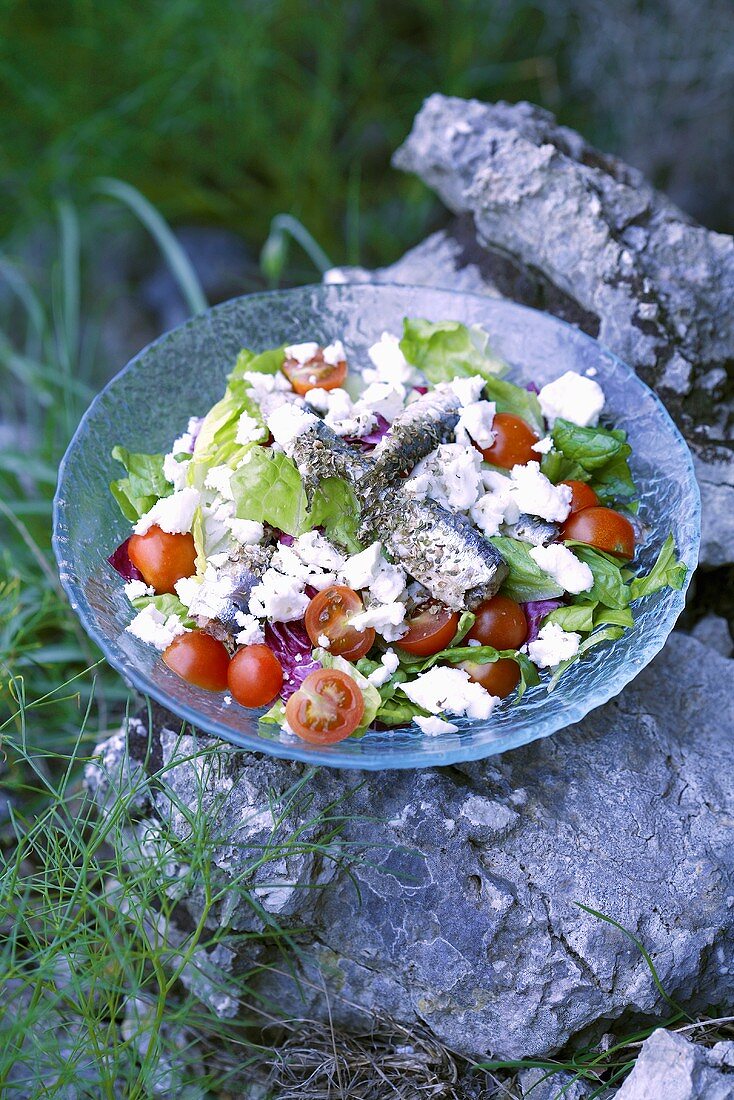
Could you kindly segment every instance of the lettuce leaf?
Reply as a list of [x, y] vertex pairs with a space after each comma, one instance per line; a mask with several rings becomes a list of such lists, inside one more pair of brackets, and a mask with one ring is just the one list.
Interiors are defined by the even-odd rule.
[[451, 380], [457, 377], [479, 375], [487, 379], [506, 372], [507, 365], [490, 351], [487, 334], [478, 326], [468, 327], [455, 321], [431, 322], [416, 318], [405, 318], [400, 347], [407, 361], [417, 368], [434, 384]]
[[[241, 382], [229, 387], [220, 401], [215, 404], [204, 419], [195, 444], [192, 458], [187, 471], [187, 483], [202, 489], [207, 472], [215, 466], [228, 465], [234, 469], [250, 448], [268, 440], [268, 430], [257, 404], [248, 394], [246, 386]], [[244, 412], [257, 421], [259, 430], [255, 441], [245, 444], [237, 444], [236, 437], [239, 420]]]
[[545, 430], [541, 408], [537, 395], [523, 387], [506, 380], [493, 377], [487, 379], [484, 389], [487, 399], [495, 401], [497, 413], [507, 413], [520, 417], [526, 421], [542, 435]]
[[672, 532], [666, 540], [651, 571], [646, 575], [634, 578], [629, 584], [631, 599], [635, 600], [651, 594], [663, 588], [668, 587], [679, 590], [683, 587], [687, 573], [687, 566], [681, 561], [677, 560]]
[[540, 682], [537, 668], [523, 652], [514, 649], [498, 650], [490, 646], [455, 646], [446, 649], [424, 660], [420, 668], [410, 670], [417, 674], [427, 670], [438, 662], [451, 665], [455, 665], [467, 661], [479, 664], [492, 663], [498, 660], [507, 658], [516, 661], [520, 668], [521, 677], [517, 695], [515, 701], [519, 701], [527, 687], [534, 686]]
[[509, 567], [509, 574], [500, 590], [502, 594], [522, 603], [553, 598], [563, 595], [564, 589], [542, 571], [529, 555], [529, 544], [504, 536], [493, 536], [489, 540], [500, 553]]
[[284, 344], [276, 348], [257, 353], [245, 348], [239, 352], [233, 369], [229, 376], [228, 381], [230, 383], [240, 380], [245, 372], [254, 372], [270, 374], [276, 374], [285, 360]]
[[541, 465], [542, 472], [554, 483], [564, 480], [572, 479], [589, 483], [603, 503], [633, 499], [637, 492], [627, 460], [631, 450], [623, 431], [592, 427], [584, 428], [558, 418], [551, 431], [555, 450], [544, 456]]
[[618, 640], [625, 633], [625, 628], [621, 626], [609, 625], [597, 630], [580, 643], [578, 652], [572, 657], [560, 663], [556, 668], [547, 686], [548, 693], [552, 692], [565, 671], [583, 657], [585, 653], [601, 642]]
[[123, 447], [117, 446], [112, 449], [112, 457], [126, 468], [128, 476], [114, 481], [110, 484], [110, 489], [125, 518], [134, 523], [142, 516], [160, 499], [173, 494], [173, 485], [166, 480], [163, 471], [164, 454], [154, 454], [132, 453]]
[[429, 717], [429, 712], [418, 706], [402, 695], [394, 697], [392, 696], [382, 701], [374, 719], [389, 727], [400, 726], [409, 726], [415, 716]]
[[160, 595], [138, 597], [131, 601], [134, 608], [141, 610], [152, 605], [165, 616], [176, 615], [181, 621], [183, 625], [189, 628], [193, 628], [197, 625], [189, 615], [188, 609], [175, 594], [170, 593], [158, 594]]
[[594, 580], [593, 588], [583, 593], [581, 602], [598, 602], [609, 608], [620, 610], [628, 607], [631, 597], [630, 589], [623, 579], [621, 563], [613, 557], [586, 544], [569, 539], [564, 544], [572, 548], [575, 555], [590, 567]]

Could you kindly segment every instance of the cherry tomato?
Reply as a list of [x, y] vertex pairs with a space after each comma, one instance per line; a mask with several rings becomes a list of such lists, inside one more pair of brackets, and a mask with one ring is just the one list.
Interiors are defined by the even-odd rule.
[[191, 576], [195, 571], [196, 552], [192, 534], [168, 534], [155, 524], [143, 535], [133, 534], [129, 540], [128, 551], [130, 559], [140, 572], [147, 584], [152, 586], [157, 594], [173, 593], [175, 583], [180, 579]]
[[188, 682], [211, 691], [224, 691], [227, 686], [228, 667], [231, 660], [224, 645], [205, 631], [191, 631], [175, 638], [162, 654], [162, 658], [165, 664], [182, 678]]
[[503, 658], [491, 663], [477, 663], [469, 661], [464, 662], [459, 666], [469, 674], [471, 680], [478, 683], [493, 695], [503, 699], [515, 691], [520, 679], [520, 668], [516, 661], [510, 658]]
[[623, 515], [609, 508], [595, 506], [587, 508], [570, 516], [563, 525], [560, 536], [564, 540], [573, 539], [624, 559], [630, 559], [634, 556], [635, 536], [632, 524]]
[[525, 614], [519, 603], [505, 596], [497, 595], [479, 605], [476, 611], [476, 618], [462, 645], [473, 639], [496, 649], [516, 649], [525, 643], [528, 633], [528, 626]]
[[341, 361], [335, 364], [326, 363], [323, 358], [323, 349], [319, 349], [317, 353], [309, 360], [304, 363], [300, 363], [294, 359], [286, 359], [281, 368], [291, 384], [293, 390], [300, 395], [304, 395], [311, 389], [317, 388], [327, 390], [331, 390], [342, 386], [347, 376], [347, 361]]
[[343, 740], [357, 729], [364, 713], [364, 700], [361, 692], [355, 681], [344, 672], [334, 669], [319, 669], [306, 677], [300, 689], [291, 696], [286, 705], [286, 719], [290, 727], [299, 737], [313, 744], [330, 744]]
[[540, 439], [525, 420], [511, 414], [497, 413], [494, 418], [492, 429], [497, 436], [491, 446], [482, 450], [484, 460], [496, 466], [509, 469], [517, 464], [524, 465], [530, 461], [540, 461], [541, 456], [531, 448]]
[[318, 592], [311, 600], [305, 612], [305, 626], [310, 639], [314, 646], [318, 646], [320, 637], [325, 636], [329, 641], [329, 653], [341, 656], [350, 661], [355, 661], [366, 654], [375, 642], [375, 630], [369, 627], [361, 632], [348, 624], [348, 617], [364, 610], [363, 602], [358, 594], [350, 588], [342, 585], [335, 585]]
[[575, 480], [566, 480], [559, 483], [568, 486], [572, 489], [571, 508], [570, 516], [587, 508], [597, 506], [599, 503], [598, 498], [594, 491], [586, 483]]
[[271, 703], [280, 693], [284, 677], [281, 665], [272, 650], [265, 644], [255, 644], [246, 646], [235, 653], [229, 665], [227, 681], [230, 692], [237, 702], [246, 707], [260, 707]]
[[421, 603], [405, 621], [408, 626], [408, 632], [396, 643], [399, 647], [414, 655], [427, 656], [435, 654], [449, 645], [458, 627], [459, 615], [438, 601], [430, 599]]

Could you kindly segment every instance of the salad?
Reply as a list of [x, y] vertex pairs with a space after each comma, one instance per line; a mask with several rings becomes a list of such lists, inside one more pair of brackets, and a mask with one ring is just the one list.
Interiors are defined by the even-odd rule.
[[513, 384], [479, 327], [406, 318], [401, 336], [383, 332], [358, 372], [338, 338], [325, 347], [310, 341], [238, 355], [222, 397], [204, 417], [194, 416], [166, 454], [135, 454], [118, 445], [112, 453], [127, 471], [110, 488], [133, 531], [108, 560], [122, 577], [135, 614], [127, 630], [159, 651], [168, 668], [200, 688], [223, 693], [224, 705], [269, 709], [259, 720], [280, 725], [283, 736], [325, 745], [376, 728], [416, 726], [427, 736], [456, 732], [455, 716], [486, 720], [501, 701], [544, 683], [547, 690], [594, 645], [619, 638], [633, 624], [634, 602], [666, 586], [681, 588], [686, 573], [669, 535], [648, 575], [640, 575], [632, 560], [646, 533], [630, 468], [631, 443], [605, 416], [605, 395], [591, 368], [583, 375], [570, 370], [541, 388]]

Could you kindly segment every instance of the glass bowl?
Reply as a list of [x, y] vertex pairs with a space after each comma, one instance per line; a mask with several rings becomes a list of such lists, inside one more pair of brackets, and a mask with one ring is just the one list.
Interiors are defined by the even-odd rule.
[[444, 765], [503, 752], [565, 728], [619, 693], [660, 650], [684, 605], [685, 591], [665, 590], [637, 604], [635, 625], [617, 642], [600, 644], [565, 674], [551, 695], [542, 685], [527, 692], [519, 705], [505, 699], [487, 721], [456, 720], [460, 732], [433, 737], [424, 735], [415, 725], [391, 731], [369, 731], [362, 737], [323, 747], [311, 746], [258, 721], [261, 712], [224, 704], [224, 697], [186, 684], [166, 667], [155, 650], [124, 631], [133, 616], [122, 583], [105, 559], [130, 531], [107, 487], [121, 472], [110, 456], [114, 444], [149, 453], [166, 451], [192, 415], [203, 415], [221, 395], [226, 377], [243, 345], [258, 351], [287, 342], [344, 340], [352, 370], [369, 364], [365, 350], [386, 330], [400, 333], [404, 316], [480, 324], [489, 334], [493, 348], [510, 363], [512, 380], [544, 384], [569, 369], [593, 374], [606, 392], [606, 409], [617, 426], [627, 430], [633, 446], [632, 469], [641, 493], [640, 516], [649, 527], [649, 537], [637, 558], [648, 569], [670, 530], [690, 575], [696, 565], [700, 533], [700, 502], [689, 450], [659, 399], [624, 363], [592, 339], [552, 316], [488, 297], [418, 287], [364, 284], [319, 286], [247, 296], [227, 302], [195, 318], [144, 348], [97, 396], [83, 418], [62, 462], [54, 509], [54, 544], [62, 583], [84, 627], [125, 680], [201, 730], [250, 750], [337, 767], [380, 769]]

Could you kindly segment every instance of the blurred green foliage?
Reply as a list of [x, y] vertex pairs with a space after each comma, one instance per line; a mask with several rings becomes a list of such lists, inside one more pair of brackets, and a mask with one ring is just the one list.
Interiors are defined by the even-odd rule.
[[[112, 0], [6, 0], [0, 7], [0, 237], [28, 226], [62, 195], [82, 204], [91, 181], [103, 174], [135, 184], [170, 220], [226, 225], [260, 247], [272, 216], [285, 211], [298, 217], [336, 262], [387, 262], [434, 224], [440, 207], [419, 183], [389, 169], [389, 156], [406, 134], [422, 99], [433, 91], [484, 98], [529, 98], [557, 110], [561, 106], [556, 56], [560, 28], [526, 0], [392, 0]], [[578, 122], [572, 103], [565, 105], [564, 120]]]

